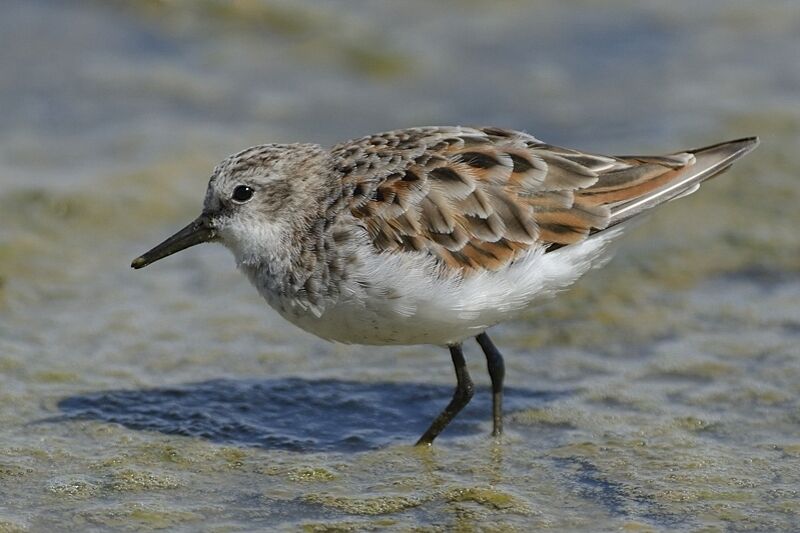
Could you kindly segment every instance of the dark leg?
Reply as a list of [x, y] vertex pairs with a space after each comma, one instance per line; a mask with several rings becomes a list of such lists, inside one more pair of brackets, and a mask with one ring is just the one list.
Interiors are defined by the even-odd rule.
[[491, 379], [493, 396], [493, 430], [492, 435], [495, 436], [502, 434], [503, 428], [502, 414], [503, 384], [505, 372], [504, 360], [502, 356], [485, 332], [475, 338], [482, 348], [486, 357], [488, 370]]
[[421, 436], [415, 445], [430, 445], [433, 441], [460, 411], [465, 406], [470, 402], [474, 392], [474, 386], [467, 370], [463, 355], [461, 343], [449, 346], [449, 348], [455, 369], [457, 380], [457, 386], [450, 402], [431, 424], [425, 433]]

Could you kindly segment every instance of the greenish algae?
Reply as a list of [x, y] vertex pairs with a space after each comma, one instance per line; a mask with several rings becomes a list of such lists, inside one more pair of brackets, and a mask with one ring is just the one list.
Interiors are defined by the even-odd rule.
[[359, 515], [378, 515], [391, 514], [417, 507], [424, 503], [425, 499], [402, 496], [387, 496], [359, 498], [360, 497], [341, 496], [325, 493], [310, 493], [303, 498], [306, 502], [332, 508], [345, 513]]
[[109, 483], [109, 488], [116, 491], [147, 491], [179, 488], [183, 483], [173, 476], [165, 473], [137, 470], [128, 468], [112, 473]]
[[36, 372], [32, 377], [32, 379], [45, 383], [59, 383], [80, 382], [81, 378], [79, 375], [69, 371], [53, 369], [44, 371]]
[[290, 470], [287, 476], [289, 480], [297, 482], [321, 482], [336, 480], [337, 475], [326, 468], [318, 467], [307, 467]]
[[30, 474], [34, 472], [32, 468], [21, 466], [23, 465], [0, 463], [0, 479], [7, 480], [23, 477]]
[[162, 505], [137, 503], [133, 502], [117, 506], [99, 507], [79, 512], [78, 515], [89, 524], [109, 528], [116, 528], [153, 530], [173, 528], [179, 526], [196, 524], [202, 521], [203, 515], [189, 511], [170, 509]]
[[94, 496], [102, 489], [99, 483], [84, 476], [61, 476], [50, 481], [47, 486], [47, 490], [58, 496], [84, 498]]
[[30, 529], [18, 523], [13, 522], [0, 518], [0, 533], [25, 533], [31, 530]]
[[467, 488], [456, 488], [445, 491], [442, 496], [446, 501], [453, 502], [473, 502], [497, 510], [505, 510], [520, 513], [529, 513], [527, 505], [517, 498], [509, 494], [492, 487], [469, 487]]

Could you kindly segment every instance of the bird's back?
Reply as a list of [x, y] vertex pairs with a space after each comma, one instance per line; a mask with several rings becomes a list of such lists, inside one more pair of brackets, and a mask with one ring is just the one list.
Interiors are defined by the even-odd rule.
[[467, 276], [484, 271], [498, 271], [535, 247], [549, 251], [584, 241], [587, 237], [664, 202], [695, 190], [700, 182], [726, 169], [731, 163], [755, 147], [757, 139], [749, 138], [663, 156], [604, 156], [548, 145], [525, 133], [494, 128], [434, 127], [392, 131], [343, 143], [332, 149], [336, 168], [341, 174], [349, 211], [367, 231], [374, 247], [379, 252], [420, 254], [435, 257], [442, 269]]

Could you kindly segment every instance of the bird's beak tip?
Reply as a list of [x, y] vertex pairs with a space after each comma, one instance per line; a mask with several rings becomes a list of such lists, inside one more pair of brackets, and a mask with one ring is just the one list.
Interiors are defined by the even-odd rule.
[[196, 245], [214, 240], [216, 235], [210, 221], [209, 217], [204, 214], [199, 217], [182, 229], [149, 251], [134, 259], [131, 263], [132, 269], [140, 269], [145, 267], [152, 263], [177, 252]]

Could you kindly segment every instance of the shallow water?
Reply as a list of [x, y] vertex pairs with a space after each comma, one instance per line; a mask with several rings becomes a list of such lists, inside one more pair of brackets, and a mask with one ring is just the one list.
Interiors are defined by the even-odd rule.
[[[626, 2], [466, 2], [295, 2], [223, 1], [129, 2], [10, 0], [0, 16], [0, 454], [0, 531], [151, 529], [233, 531], [269, 528], [320, 530], [408, 529], [698, 530], [794, 530], [800, 517], [800, 184], [797, 148], [800, 142], [800, 17], [794, 1]], [[764, 142], [758, 150], [697, 194], [665, 207], [629, 235], [614, 261], [556, 300], [492, 332], [507, 360], [507, 436], [492, 441], [488, 381], [477, 345], [466, 350], [479, 392], [431, 451], [409, 447], [448, 398], [454, 384], [449, 358], [443, 349], [350, 347], [328, 344], [287, 325], [258, 298], [221, 247], [200, 247], [135, 273], [129, 260], [197, 214], [212, 164], [234, 150], [261, 142], [304, 140], [324, 143], [404, 125], [488, 124], [525, 129], [550, 142], [615, 153], [675, 149], [758, 133]]]

